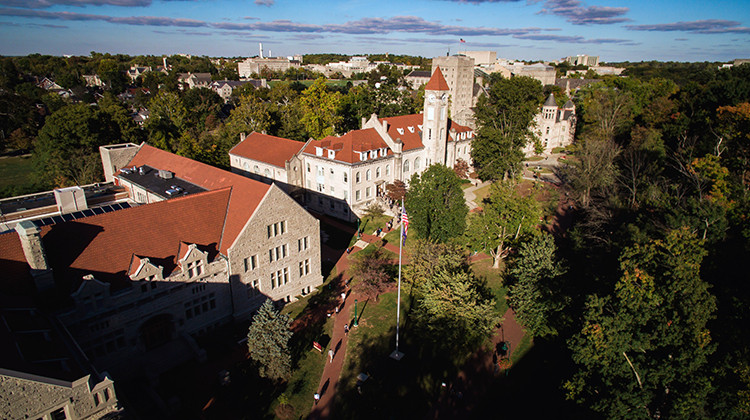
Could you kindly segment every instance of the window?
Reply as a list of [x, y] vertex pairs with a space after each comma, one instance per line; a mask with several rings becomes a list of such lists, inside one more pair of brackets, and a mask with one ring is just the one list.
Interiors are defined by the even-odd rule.
[[431, 128], [428, 128], [428, 139], [430, 139], [431, 141], [432, 137], [432, 132]]
[[550, 127], [546, 127], [546, 133], [544, 134], [549, 134], [550, 132]]
[[369, 168], [366, 172], [366, 176], [365, 178], [368, 182], [371, 178], [371, 171]]
[[260, 293], [260, 284], [259, 280], [254, 280], [250, 283], [246, 284], [247, 292], [247, 298], [253, 298], [259, 295]]
[[390, 175], [390, 164], [387, 164], [385, 168], [385, 175], [388, 176]]
[[334, 172], [333, 168], [331, 168], [329, 173], [332, 178], [334, 174]]
[[366, 198], [369, 198], [371, 194], [371, 187], [367, 187], [366, 190]]
[[258, 165], [254, 165], [254, 169], [253, 169], [256, 174], [259, 174], [260, 173], [260, 169]]
[[288, 267], [284, 268], [271, 273], [271, 285], [272, 289], [287, 284], [289, 280]]
[[307, 236], [299, 239], [298, 240], [298, 251], [302, 251], [308, 249], [308, 238]]
[[203, 262], [199, 260], [195, 261], [194, 261], [187, 264], [187, 268], [188, 278], [192, 278], [201, 275], [203, 272]]
[[104, 393], [105, 401], [109, 401], [111, 397], [110, 391], [109, 388], [106, 388], [104, 391]]
[[267, 179], [268, 178], [270, 177], [270, 173], [269, 169], [266, 168], [264, 171], [264, 175]]
[[318, 183], [317, 186], [317, 191], [320, 192], [324, 192], [325, 190], [325, 185], [321, 183]]
[[284, 258], [288, 255], [288, 251], [287, 244], [283, 244], [274, 248], [269, 249], [269, 261], [272, 262]]
[[244, 259], [244, 271], [246, 272], [250, 270], [253, 270], [257, 268], [257, 255], [254, 255]]
[[64, 420], [68, 419], [64, 406], [50, 413], [50, 418], [53, 420]]
[[403, 164], [403, 170], [404, 172], [408, 172], [409, 170], [409, 161], [407, 160], [405, 160]]
[[358, 191], [355, 191], [355, 197], [356, 201], [360, 201], [361, 199], [361, 195], [360, 190], [356, 190]]
[[419, 170], [420, 166], [420, 158], [418, 157], [416, 157], [414, 163], [414, 168], [415, 170]]
[[323, 177], [325, 173], [324, 168], [325, 167], [319, 166], [321, 167], [316, 166], [317, 170], [317, 175], [321, 177]]
[[356, 183], [360, 183], [361, 179], [360, 172], [357, 172], [355, 175], [355, 181]]
[[347, 173], [345, 171], [343, 174], [343, 182], [345, 183], [349, 182], [348, 181]]
[[307, 259], [299, 262], [299, 273], [300, 277], [309, 274], [310, 270], [310, 261], [311, 260]]
[[308, 162], [306, 166], [307, 168], [307, 172], [309, 173], [311, 172], [311, 168], [309, 163]]
[[286, 225], [285, 221], [280, 221], [282, 222], [275, 223], [267, 226], [267, 237], [270, 238], [286, 233]]
[[435, 118], [435, 111], [434, 107], [428, 107], [426, 111], [427, 111], [427, 119], [430, 120], [434, 120]]
[[334, 186], [332, 186], [331, 185], [330, 190], [331, 195], [333, 195], [333, 194], [335, 191]]
[[380, 178], [381, 174], [381, 170], [380, 167], [377, 167], [376, 170], [376, 178]]
[[445, 120], [446, 116], [446, 108], [441, 108], [440, 118], [441, 120]]

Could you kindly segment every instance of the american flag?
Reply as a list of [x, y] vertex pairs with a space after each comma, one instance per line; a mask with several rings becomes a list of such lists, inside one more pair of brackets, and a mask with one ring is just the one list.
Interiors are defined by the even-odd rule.
[[404, 208], [402, 206], [402, 212], [401, 221], [403, 225], [404, 229], [404, 236], [406, 236], [408, 229], [409, 221], [408, 216]]

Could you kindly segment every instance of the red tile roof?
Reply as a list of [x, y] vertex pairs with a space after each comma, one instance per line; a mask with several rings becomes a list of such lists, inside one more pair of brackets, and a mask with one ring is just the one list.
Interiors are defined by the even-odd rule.
[[15, 230], [0, 234], [0, 274], [0, 295], [13, 296], [31, 295], [35, 291], [33, 280], [29, 272], [30, 268], [26, 260], [18, 234]]
[[[194, 243], [204, 246], [211, 250], [209, 259], [216, 257], [224, 228], [228, 206], [232, 192], [232, 188], [224, 188], [89, 217], [68, 222], [41, 227], [42, 240], [50, 267], [54, 270], [56, 282], [64, 291], [71, 292], [78, 288], [84, 275], [91, 274], [98, 280], [110, 283], [113, 291], [129, 286], [129, 271], [136, 269], [142, 257], [147, 257], [153, 264], [163, 266], [166, 277], [177, 268], [177, 254], [181, 242]], [[26, 264], [18, 235], [14, 232], [0, 235], [0, 247], [3, 257], [1, 269], [18, 267], [22, 264], [26, 274], [30, 267]], [[11, 275], [3, 274], [2, 289], [8, 289], [7, 281], [24, 278], [23, 272]]]
[[267, 163], [281, 168], [285, 168], [285, 163], [303, 148], [304, 143], [292, 140], [259, 133], [253, 132], [228, 152], [231, 154]]
[[[388, 147], [384, 140], [380, 136], [374, 128], [366, 128], [368, 129], [355, 130], [348, 132], [340, 137], [330, 136], [318, 141], [311, 141], [303, 151], [311, 155], [316, 155], [316, 147], [323, 147], [326, 149], [323, 155], [324, 159], [328, 157], [327, 149], [336, 151], [335, 160], [344, 162], [353, 163], [360, 162], [359, 151], [368, 151]], [[388, 148], [388, 154], [392, 156], [392, 151]]]
[[175, 176], [210, 190], [232, 187], [232, 192], [228, 210], [226, 214], [227, 219], [223, 236], [220, 245], [220, 251], [226, 255], [228, 249], [234, 242], [271, 186], [227, 171], [183, 157], [143, 144], [138, 152], [127, 166], [149, 165], [151, 167], [174, 172]]
[[438, 66], [428, 82], [425, 87], [425, 90], [440, 91], [449, 91], [450, 89], [442, 73], [442, 72]]

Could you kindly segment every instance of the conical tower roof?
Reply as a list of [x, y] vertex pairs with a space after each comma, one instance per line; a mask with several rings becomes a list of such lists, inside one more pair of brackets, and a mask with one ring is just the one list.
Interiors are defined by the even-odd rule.
[[557, 103], [556, 102], [553, 94], [551, 93], [548, 97], [544, 104], [545, 107], [557, 107]]
[[572, 100], [568, 99], [568, 101], [564, 104], [563, 109], [574, 109], [575, 107], [574, 102], [573, 104]]
[[431, 78], [425, 86], [425, 90], [440, 91], [449, 91], [450, 89], [438, 65], [431, 77]]

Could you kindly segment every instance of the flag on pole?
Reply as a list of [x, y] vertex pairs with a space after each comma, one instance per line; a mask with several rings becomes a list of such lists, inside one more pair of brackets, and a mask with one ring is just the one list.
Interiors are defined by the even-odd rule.
[[408, 216], [406, 212], [404, 207], [402, 207], [401, 212], [401, 221], [403, 228], [403, 233], [402, 244], [406, 244], [405, 243], [407, 236], [409, 221]]
[[460, 38], [460, 43], [466, 43], [466, 41], [462, 38]]

